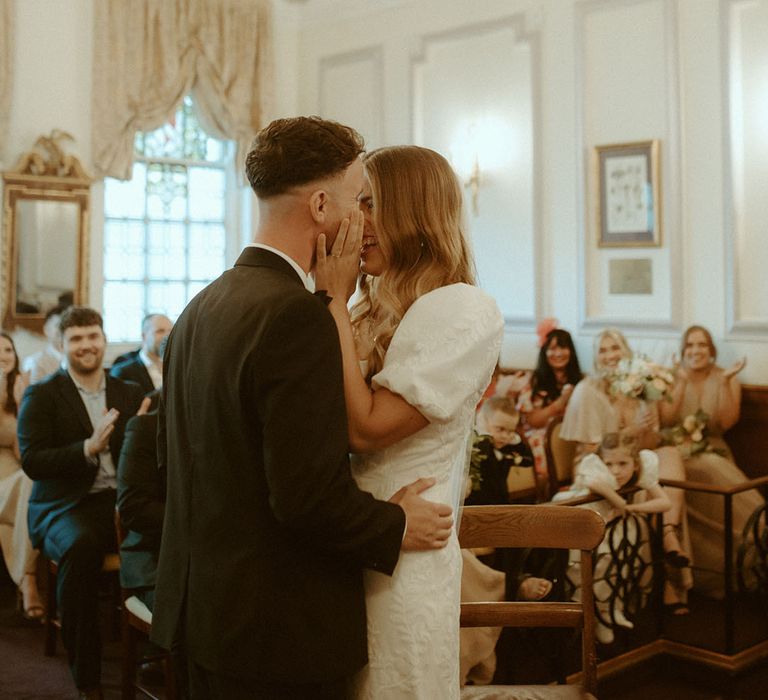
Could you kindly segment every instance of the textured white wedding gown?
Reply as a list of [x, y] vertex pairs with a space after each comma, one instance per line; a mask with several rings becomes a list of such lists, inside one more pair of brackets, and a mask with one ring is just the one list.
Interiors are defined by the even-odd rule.
[[[438, 483], [422, 495], [429, 500], [452, 504], [456, 518], [463, 494], [468, 448], [476, 405], [489, 382], [500, 351], [504, 322], [494, 300], [479, 289], [465, 284], [455, 284], [432, 291], [417, 300], [406, 313], [392, 339], [382, 370], [372, 378], [374, 387], [384, 387], [401, 396], [431, 421], [426, 428], [382, 451], [353, 458], [353, 474], [360, 487], [380, 499], [389, 499], [397, 490], [421, 477], [435, 477]], [[355, 698], [377, 700], [448, 700], [459, 697], [459, 622], [461, 567], [460, 551], [455, 532], [446, 548], [435, 551], [402, 553], [392, 578], [373, 571], [365, 571], [369, 663], [356, 679]]]

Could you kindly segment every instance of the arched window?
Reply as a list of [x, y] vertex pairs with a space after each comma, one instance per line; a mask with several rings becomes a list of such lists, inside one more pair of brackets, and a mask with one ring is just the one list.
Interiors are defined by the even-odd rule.
[[140, 338], [141, 320], [146, 313], [164, 313], [174, 320], [192, 297], [224, 270], [228, 239], [235, 245], [236, 235], [230, 195], [235, 189], [233, 166], [235, 148], [232, 143], [209, 137], [202, 129], [194, 113], [191, 98], [187, 96], [171, 122], [152, 132], [136, 134], [135, 161], [131, 181], [121, 181], [109, 178], [105, 179], [103, 298], [105, 332], [111, 342], [131, 341]]

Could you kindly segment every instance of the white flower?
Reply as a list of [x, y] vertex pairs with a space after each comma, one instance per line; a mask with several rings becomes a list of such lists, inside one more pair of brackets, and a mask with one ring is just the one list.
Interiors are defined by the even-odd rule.
[[697, 422], [695, 416], [691, 414], [685, 417], [683, 421], [682, 425], [685, 431], [690, 434], [697, 428]]

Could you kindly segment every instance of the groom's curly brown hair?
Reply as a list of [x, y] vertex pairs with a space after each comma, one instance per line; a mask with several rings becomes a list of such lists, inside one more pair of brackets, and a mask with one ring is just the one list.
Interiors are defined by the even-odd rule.
[[246, 174], [253, 190], [258, 197], [263, 199], [282, 194], [295, 187], [342, 173], [364, 150], [364, 141], [360, 134], [350, 127], [315, 116], [276, 119], [258, 133], [246, 158]]

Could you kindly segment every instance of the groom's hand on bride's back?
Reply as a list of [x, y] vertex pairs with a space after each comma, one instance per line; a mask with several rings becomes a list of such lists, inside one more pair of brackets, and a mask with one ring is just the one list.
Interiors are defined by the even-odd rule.
[[401, 546], [401, 550], [424, 550], [439, 549], [446, 546], [453, 528], [452, 508], [445, 504], [437, 503], [423, 499], [419, 494], [432, 486], [437, 482], [434, 478], [422, 478], [402, 488], [389, 499], [390, 502], [400, 505], [406, 513], [406, 529]]

